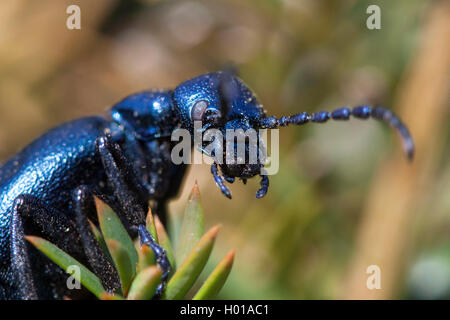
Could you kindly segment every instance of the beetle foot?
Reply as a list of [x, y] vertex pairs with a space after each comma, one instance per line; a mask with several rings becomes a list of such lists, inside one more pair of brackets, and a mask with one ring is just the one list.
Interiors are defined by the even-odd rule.
[[269, 184], [269, 180], [266, 174], [261, 176], [262, 178], [260, 184], [261, 185], [260, 189], [256, 192], [256, 198], [261, 198], [265, 196], [268, 190]]
[[166, 250], [157, 244], [155, 240], [147, 229], [144, 225], [139, 225], [139, 233], [140, 241], [141, 245], [145, 244], [151, 248], [154, 253], [156, 258], [156, 262], [162, 271], [161, 282], [158, 286], [155, 295], [152, 299], [158, 299], [161, 297], [166, 285], [167, 281], [169, 275], [171, 270], [171, 266], [167, 256]]

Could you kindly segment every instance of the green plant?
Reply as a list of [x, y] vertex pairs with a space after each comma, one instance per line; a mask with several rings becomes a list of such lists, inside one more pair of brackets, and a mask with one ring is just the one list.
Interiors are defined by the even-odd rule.
[[[117, 292], [106, 292], [99, 278], [87, 268], [69, 255], [47, 240], [34, 236], [26, 236], [27, 240], [68, 273], [68, 267], [75, 265], [79, 267], [80, 272], [71, 275], [98, 298], [107, 300], [116, 299], [144, 300], [152, 298], [161, 279], [161, 271], [155, 263], [154, 254], [148, 246], [140, 246], [138, 241], [133, 242], [118, 217], [109, 206], [95, 198], [100, 229], [91, 223], [92, 230], [99, 244], [113, 263], [120, 277], [121, 287]], [[185, 299], [194, 284], [205, 266], [212, 251], [219, 226], [213, 227], [204, 234], [204, 217], [198, 187], [196, 183], [191, 192], [185, 211], [176, 253], [172, 248], [170, 239], [160, 220], [149, 211], [146, 223], [148, 230], [165, 249], [173, 268], [166, 287], [162, 299]], [[233, 249], [223, 259], [212, 272], [192, 298], [197, 300], [213, 299], [223, 286], [231, 270], [234, 257]]]

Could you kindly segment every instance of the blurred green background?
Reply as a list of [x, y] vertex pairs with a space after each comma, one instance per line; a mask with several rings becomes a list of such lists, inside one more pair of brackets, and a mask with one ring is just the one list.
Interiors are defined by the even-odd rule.
[[[195, 165], [190, 168], [179, 198], [170, 204], [174, 232], [195, 178], [200, 186], [208, 226], [222, 224], [213, 258], [217, 261], [231, 248], [236, 248], [236, 260], [231, 276], [220, 297], [225, 299], [414, 298], [450, 298], [450, 151], [448, 123], [450, 68], [450, 2], [417, 0], [377, 1], [272, 0], [182, 1], [44, 0], [38, 1], [13, 0], [0, 2], [0, 162], [5, 160], [39, 135], [53, 126], [78, 117], [105, 112], [111, 105], [130, 93], [149, 88], [172, 88], [188, 78], [221, 68], [231, 62], [237, 65], [240, 76], [256, 93], [269, 114], [279, 116], [303, 111], [330, 110], [344, 105], [381, 104], [396, 111], [409, 126], [417, 144], [417, 157], [411, 165], [403, 157], [398, 137], [387, 127], [375, 121], [354, 121], [286, 128], [280, 131], [280, 171], [272, 177], [268, 195], [259, 201], [253, 198], [260, 182], [253, 179], [244, 187], [240, 182], [231, 186], [233, 201], [224, 198], [215, 186], [207, 165]], [[67, 30], [66, 7], [75, 3], [81, 7], [81, 30]], [[381, 9], [381, 30], [370, 30], [366, 27], [367, 7], [376, 3]], [[368, 265], [378, 265], [381, 271], [381, 290], [368, 290], [366, 285]]]

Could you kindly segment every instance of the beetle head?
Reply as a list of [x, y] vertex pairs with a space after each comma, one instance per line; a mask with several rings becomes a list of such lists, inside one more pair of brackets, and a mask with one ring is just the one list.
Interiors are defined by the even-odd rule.
[[[223, 153], [224, 159], [219, 163], [225, 176], [232, 177], [248, 178], [260, 173], [261, 164], [249, 162], [251, 152], [255, 150], [251, 149], [257, 146], [259, 138], [256, 130], [256, 146], [252, 144], [252, 140], [241, 136], [249, 129], [257, 129], [257, 125], [265, 113], [252, 91], [237, 77], [227, 72], [216, 72], [198, 76], [179, 85], [174, 91], [175, 108], [183, 128], [188, 129], [193, 136], [198, 127], [193, 128], [195, 120], [201, 122], [200, 130], [202, 133], [209, 129], [219, 129], [225, 139], [228, 130], [234, 130], [236, 135], [235, 143], [227, 147], [224, 139], [223, 144]], [[226, 155], [234, 156], [235, 162], [230, 164], [227, 160]], [[245, 159], [242, 159], [242, 153], [239, 154], [239, 150], [245, 150]], [[210, 143], [205, 143], [204, 147]]]

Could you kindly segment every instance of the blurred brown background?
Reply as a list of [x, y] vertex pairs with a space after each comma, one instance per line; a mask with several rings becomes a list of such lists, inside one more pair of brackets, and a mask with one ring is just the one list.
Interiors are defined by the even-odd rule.
[[[387, 127], [375, 121], [354, 121], [280, 130], [281, 154], [279, 173], [272, 177], [268, 195], [260, 200], [253, 199], [259, 181], [232, 185], [233, 201], [228, 200], [219, 193], [206, 165], [192, 166], [179, 199], [170, 204], [174, 233], [194, 179], [198, 180], [202, 192], [207, 226], [222, 223], [214, 258], [219, 259], [229, 248], [236, 248], [236, 262], [229, 281], [220, 297], [241, 299], [260, 298], [290, 299], [345, 298], [450, 298], [450, 152], [448, 123], [450, 67], [450, 1], [399, 0], [395, 1], [242, 0], [204, 1], [46, 0], [36, 1], [13, 0], [0, 2], [0, 161], [5, 160], [50, 127], [74, 118], [104, 112], [114, 103], [129, 94], [147, 88], [173, 87], [192, 76], [219, 69], [231, 61], [238, 66], [241, 78], [255, 91], [269, 113], [279, 116], [303, 111], [328, 110], [345, 105], [381, 104], [396, 111], [409, 126], [417, 144], [417, 158], [409, 165], [402, 154], [398, 137]], [[66, 7], [75, 3], [81, 7], [81, 30], [67, 30]], [[370, 30], [366, 27], [367, 7], [376, 3], [381, 9], [381, 30]], [[368, 290], [366, 267], [377, 264], [381, 270], [381, 290]]]

